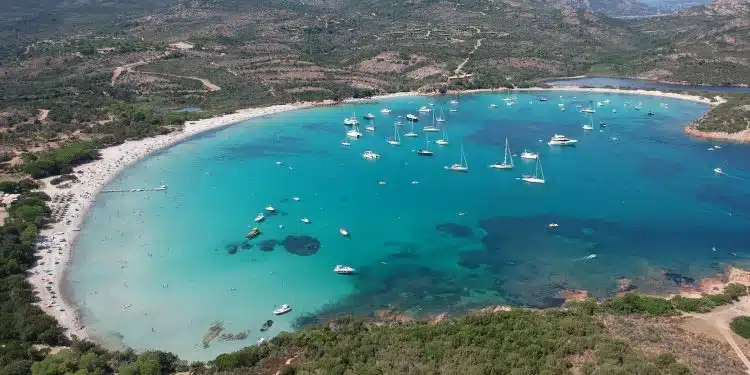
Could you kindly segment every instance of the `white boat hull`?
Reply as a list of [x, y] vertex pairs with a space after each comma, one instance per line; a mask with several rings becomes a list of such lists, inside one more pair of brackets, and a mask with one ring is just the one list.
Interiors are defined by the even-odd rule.
[[545, 182], [545, 180], [534, 177], [522, 177], [522, 181], [529, 183], [544, 184]]
[[493, 164], [488, 167], [495, 169], [508, 170], [513, 168], [514, 166], [510, 164], [504, 164], [501, 163], [497, 164]]
[[427, 132], [439, 132], [440, 130], [439, 128], [431, 127], [426, 127], [422, 129], [424, 130], [422, 131]]
[[445, 166], [445, 169], [448, 170], [458, 172], [468, 172], [468, 168], [467, 167], [457, 166]]
[[449, 143], [448, 141], [442, 140], [439, 140], [435, 141], [436, 144], [441, 145], [448, 145]]
[[418, 134], [416, 133], [406, 133], [402, 135], [405, 137], [418, 137]]

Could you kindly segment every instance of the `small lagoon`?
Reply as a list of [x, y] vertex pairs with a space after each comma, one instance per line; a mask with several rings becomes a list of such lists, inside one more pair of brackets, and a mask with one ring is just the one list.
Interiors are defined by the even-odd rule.
[[[76, 246], [70, 276], [73, 300], [81, 306], [85, 325], [102, 338], [138, 349], [162, 349], [192, 360], [204, 360], [322, 319], [348, 314], [369, 315], [388, 308], [419, 317], [441, 312], [458, 313], [494, 304], [542, 307], [561, 304], [560, 290], [585, 289], [598, 298], [617, 293], [617, 278], [628, 277], [639, 290], [650, 292], [672, 290], [691, 280], [721, 272], [726, 264], [747, 264], [750, 220], [750, 147], [728, 144], [708, 152], [715, 143], [687, 138], [680, 127], [708, 111], [705, 104], [647, 96], [562, 92], [514, 92], [515, 105], [505, 106], [502, 93], [464, 95], [452, 113], [451, 97], [402, 97], [367, 103], [301, 110], [252, 120], [193, 138], [150, 157], [125, 170], [106, 190], [169, 185], [168, 192], [100, 194], [84, 224]], [[386, 143], [396, 120], [404, 121], [401, 133], [411, 130], [404, 116], [429, 103], [444, 110], [449, 146], [429, 145], [434, 157], [418, 157], [414, 151], [425, 146], [425, 134], [419, 130], [431, 122], [431, 115], [420, 115], [418, 138], [402, 138], [399, 148]], [[531, 186], [518, 180], [521, 174], [534, 173], [535, 163], [517, 157], [525, 149], [540, 153], [547, 183]], [[245, 340], [214, 340], [205, 348], [201, 341], [213, 322], [221, 322], [228, 333], [249, 332]], [[356, 112], [364, 137], [342, 148], [345, 130], [342, 119]], [[588, 119], [575, 107], [606, 100], [610, 103], [596, 108], [593, 132], [581, 129]], [[515, 157], [515, 168], [507, 172], [487, 167], [502, 160], [506, 136]], [[556, 132], [579, 140], [578, 147], [552, 148], [545, 143]], [[443, 166], [458, 162], [463, 143], [470, 173], [447, 172]], [[341, 276], [331, 272], [338, 263], [358, 268], [356, 276]], [[253, 220], [269, 203], [278, 211], [259, 225]], [[366, 112], [375, 114], [376, 132], [364, 131]], [[294, 310], [282, 317], [271, 314], [280, 304], [290, 304]], [[256, 225], [263, 233], [249, 242], [243, 236]], [[361, 158], [365, 149], [380, 153], [378, 161]], [[270, 318], [274, 325], [261, 333], [261, 326]], [[348, 228], [349, 238], [339, 234], [340, 227]], [[391, 108], [391, 115], [380, 114], [381, 108]], [[712, 172], [719, 166], [726, 174]]]

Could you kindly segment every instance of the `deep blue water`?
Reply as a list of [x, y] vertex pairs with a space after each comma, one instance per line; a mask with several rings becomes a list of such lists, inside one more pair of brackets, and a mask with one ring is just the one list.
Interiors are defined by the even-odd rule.
[[[706, 112], [706, 104], [634, 95], [537, 92], [515, 94], [517, 105], [504, 106], [502, 93], [462, 95], [457, 112], [449, 112], [448, 97], [405, 97], [370, 103], [301, 110], [252, 120], [193, 138], [146, 159], [125, 171], [106, 188], [115, 189], [169, 185], [167, 192], [101, 194], [82, 228], [70, 274], [74, 299], [83, 307], [85, 324], [99, 336], [139, 349], [154, 348], [172, 351], [187, 359], [208, 359], [286, 330], [337, 315], [370, 315], [378, 309], [391, 308], [419, 317], [438, 312], [458, 313], [493, 304], [545, 307], [561, 303], [558, 293], [564, 289], [586, 289], [598, 297], [615, 294], [619, 277], [627, 277], [644, 292], [671, 290], [688, 281], [719, 272], [729, 263], [746, 263], [750, 241], [750, 147], [728, 144], [709, 152], [712, 143], [685, 137], [680, 126]], [[424, 132], [416, 139], [403, 138], [400, 148], [386, 144], [395, 120], [430, 102], [445, 109], [449, 146], [430, 145], [436, 156], [418, 157], [413, 150], [425, 146]], [[510, 171], [489, 170], [488, 165], [501, 159], [506, 136], [515, 155], [526, 149], [540, 152], [547, 184], [529, 185], [517, 180], [523, 173], [534, 173], [534, 163], [515, 158], [516, 168]], [[343, 118], [355, 112], [360, 116], [374, 112], [376, 129], [345, 149]], [[229, 332], [251, 331], [246, 341], [213, 342], [205, 349], [200, 341], [213, 321], [222, 321]], [[605, 122], [608, 127], [586, 132], [580, 126], [588, 121], [575, 107], [606, 99], [611, 103], [597, 108], [593, 123]], [[250, 242], [244, 239], [256, 216], [269, 203], [279, 210], [259, 225], [263, 234]], [[557, 132], [580, 140], [578, 147], [561, 149], [548, 147], [546, 140]], [[442, 166], [458, 161], [463, 143], [471, 172], [464, 174], [447, 171]], [[351, 265], [361, 271], [355, 276], [337, 276], [331, 270], [337, 264]], [[276, 318], [271, 311], [282, 303], [292, 304], [293, 312]], [[360, 157], [367, 148], [382, 155], [373, 162]], [[259, 331], [267, 319], [275, 321], [270, 331]], [[345, 226], [352, 236], [344, 238], [337, 231]], [[379, 114], [384, 106], [394, 110], [390, 116]], [[429, 116], [423, 116], [416, 129], [427, 124]], [[726, 174], [713, 173], [720, 166]]]
[[584, 77], [582, 78], [575, 78], [569, 79], [544, 81], [544, 83], [561, 86], [575, 86], [604, 87], [609, 86], [617, 88], [651, 89], [660, 90], [680, 90], [737, 93], [750, 93], [750, 88], [746, 87], [712, 86], [686, 85], [662, 83], [654, 81], [625, 78], [607, 77]]

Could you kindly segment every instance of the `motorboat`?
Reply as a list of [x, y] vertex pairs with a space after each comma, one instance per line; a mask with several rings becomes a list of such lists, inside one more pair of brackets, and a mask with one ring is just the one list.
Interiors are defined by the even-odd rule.
[[520, 157], [523, 159], [531, 160], [535, 160], [537, 159], [539, 155], [536, 153], [530, 152], [526, 150], [523, 150], [525, 151], [521, 153]]
[[308, 218], [304, 217], [301, 219], [302, 223], [309, 224], [311, 222]]
[[298, 202], [300, 201], [300, 198], [298, 197], [293, 197], [293, 199], [292, 197], [293, 201]]
[[374, 132], [375, 130], [375, 126], [367, 126], [366, 125], [365, 130], [369, 132]]
[[380, 112], [384, 114], [390, 114], [391, 112], [391, 110], [386, 108], [382, 108]]
[[489, 108], [494, 108], [498, 107], [498, 105], [493, 103], [494, 104], [489, 104]]
[[713, 171], [718, 174], [722, 174], [723, 172], [722, 168], [714, 168]]
[[375, 119], [377, 117], [374, 115], [375, 114], [369, 113], [365, 115], [364, 114], [363, 118], [369, 120]]
[[550, 140], [547, 145], [554, 146], [574, 146], [578, 141], [574, 139], [570, 139], [562, 135], [555, 134]]
[[259, 228], [255, 227], [245, 236], [247, 239], [251, 239], [255, 237], [256, 237], [261, 234]]
[[428, 106], [423, 106], [418, 109], [418, 112], [423, 113], [428, 113], [432, 111]]
[[372, 151], [368, 150], [364, 152], [363, 152], [362, 156], [364, 159], [373, 160], [377, 159], [381, 156], [380, 155]]
[[412, 114], [407, 114], [406, 116], [407, 120], [412, 121], [419, 121], [419, 118], [416, 116]]
[[545, 97], [540, 97], [539, 100], [541, 102], [545, 102], [549, 101], [549, 98]]
[[356, 273], [355, 269], [349, 266], [341, 265], [336, 265], [334, 269], [333, 270], [334, 273], [342, 275], [350, 275]]
[[275, 315], [282, 315], [287, 313], [291, 311], [292, 309], [290, 305], [286, 304], [282, 304], [279, 308], [274, 310], [273, 313]]
[[345, 140], [343, 140], [342, 142], [341, 140], [341, 145], [345, 147], [347, 147], [351, 146], [351, 143]]
[[276, 212], [276, 210], [273, 206], [269, 205], [268, 204], [265, 208], [265, 210], [268, 212], [272, 212], [270, 213]]
[[355, 138], [355, 139], [363, 137], [362, 136], [362, 132], [361, 134], [356, 126], [355, 125], [355, 129], [350, 130], [346, 132], [346, 136], [350, 138]]
[[344, 124], [348, 126], [354, 126], [359, 125], [359, 122], [356, 117], [356, 114], [351, 115], [353, 116], [344, 119]]
[[258, 214], [254, 220], [256, 222], [262, 222], [265, 218], [264, 214], [263, 213], [259, 213], [261, 214]]
[[339, 229], [339, 233], [343, 236], [348, 237], [349, 235], [349, 233], [347, 229], [342, 227], [342, 228]]

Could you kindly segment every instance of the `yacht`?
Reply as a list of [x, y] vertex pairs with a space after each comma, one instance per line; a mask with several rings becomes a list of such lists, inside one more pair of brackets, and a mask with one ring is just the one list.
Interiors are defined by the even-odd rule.
[[368, 113], [362, 117], [364, 117], [364, 119], [371, 120], [376, 118], [376, 116], [375, 115], [371, 113]]
[[356, 273], [355, 269], [349, 266], [341, 265], [336, 265], [334, 269], [333, 270], [334, 273], [342, 275], [350, 275]]
[[602, 121], [600, 121], [599, 126], [603, 128], [607, 126], [606, 123], [605, 123]]
[[649, 110], [647, 114], [647, 115], [652, 116], [656, 114], [653, 112], [653, 111]]
[[468, 172], [468, 165], [462, 143], [461, 150], [461, 158], [460, 163], [453, 164], [448, 166], [443, 167], [448, 170], [460, 172]]
[[391, 112], [391, 110], [386, 108], [382, 108], [380, 112], [384, 114], [390, 114]]
[[261, 214], [258, 214], [254, 220], [256, 222], [262, 222], [265, 218], [264, 214], [263, 213], [259, 213]]
[[554, 146], [574, 146], [578, 141], [574, 139], [570, 139], [566, 137], [563, 135], [559, 135], [555, 134], [550, 140], [547, 145]]
[[724, 171], [720, 168], [714, 168], [713, 171], [718, 174], [722, 174], [723, 172]]
[[347, 147], [351, 146], [351, 143], [345, 140], [343, 140], [342, 142], [341, 140], [341, 145], [345, 147]]
[[265, 210], [272, 213], [276, 211], [276, 210], [273, 206], [269, 205], [268, 204], [265, 208]]
[[299, 202], [300, 200], [300, 198], [295, 196], [296, 197], [291, 198], [294, 200], [292, 201]]
[[514, 167], [512, 154], [511, 153], [509, 149], [509, 144], [507, 138], [506, 138], [504, 155], [504, 159], [502, 163], [496, 163], [489, 166], [490, 168], [501, 169], [506, 170], [511, 169]]
[[590, 108], [586, 108], [579, 110], [583, 113], [595, 113], [596, 111], [594, 109]]
[[419, 149], [415, 152], [419, 155], [422, 156], [433, 156], [434, 154], [433, 152], [428, 149], [429, 143], [428, 134], [430, 133], [425, 133], [426, 137], [425, 138], [426, 140], [424, 149]]
[[282, 315], [287, 313], [291, 311], [292, 309], [290, 305], [286, 304], [282, 304], [280, 308], [274, 310], [273, 313], [275, 315]]
[[545, 102], [549, 101], [549, 98], [545, 97], [540, 97], [539, 100], [541, 102]]
[[348, 237], [349, 235], [349, 231], [348, 233], [347, 229], [342, 227], [342, 228], [339, 229], [339, 233], [343, 236]]
[[582, 126], [583, 130], [589, 130], [589, 131], [594, 129], [593, 123], [591, 117], [589, 117], [589, 123]]
[[377, 159], [381, 156], [380, 155], [372, 151], [368, 150], [362, 154], [362, 156], [364, 159], [373, 160]]
[[489, 108], [494, 108], [498, 107], [498, 105], [493, 103], [494, 104], [489, 104]]
[[411, 130], [408, 132], [404, 133], [404, 137], [418, 137], [418, 134], [414, 132], [414, 121], [410, 121], [411, 126]]
[[365, 130], [369, 132], [374, 132], [375, 130], [375, 126], [371, 125], [365, 127]]
[[416, 116], [412, 114], [407, 114], [406, 116], [407, 120], [412, 121], [419, 121], [419, 118]]
[[458, 105], [459, 103], [460, 102], [456, 99], [452, 100], [449, 103], [449, 104], [454, 105]]
[[418, 112], [423, 113], [428, 113], [432, 111], [428, 106], [423, 106], [418, 109]]
[[520, 157], [523, 159], [531, 160], [535, 160], [539, 158], [537, 157], [540, 156], [536, 153], [530, 152], [526, 150], [524, 150], [523, 153], [521, 153]]
[[387, 143], [394, 146], [398, 146], [401, 144], [400, 137], [398, 129], [398, 127], [394, 125], [394, 137], [387, 140]]
[[437, 122], [445, 122], [445, 116], [443, 110], [443, 109], [441, 106], [440, 113], [440, 114], [436, 119]]
[[530, 183], [544, 184], [545, 182], [544, 176], [541, 164], [540, 159], [537, 159], [536, 167], [534, 175], [523, 175], [521, 179], [521, 180], [525, 182]]
[[448, 111], [451, 112], [456, 112], [459, 110], [455, 108], [452, 108]]

